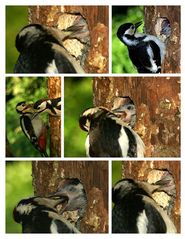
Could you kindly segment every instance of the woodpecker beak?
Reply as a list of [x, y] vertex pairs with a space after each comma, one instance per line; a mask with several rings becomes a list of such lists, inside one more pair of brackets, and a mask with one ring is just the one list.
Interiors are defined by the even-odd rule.
[[57, 193], [53, 194], [47, 198], [50, 198], [51, 200], [56, 202], [54, 206], [60, 215], [61, 214], [65, 211], [65, 210], [68, 204], [69, 197], [64, 193], [63, 194], [61, 193]]
[[135, 25], [136, 30], [141, 24], [142, 26], [142, 21], [139, 22], [138, 21]]

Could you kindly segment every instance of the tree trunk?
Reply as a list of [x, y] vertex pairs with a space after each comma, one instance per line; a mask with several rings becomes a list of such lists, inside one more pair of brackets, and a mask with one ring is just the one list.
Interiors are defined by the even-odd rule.
[[[50, 156], [53, 157], [61, 157], [61, 118], [59, 117], [49, 116], [50, 130]], [[48, 80], [48, 97], [52, 99], [56, 98], [61, 97], [61, 78], [59, 77], [49, 77]]]
[[109, 77], [103, 78], [95, 78], [93, 82], [94, 101], [94, 105], [99, 106], [104, 106], [110, 109], [112, 105], [113, 96], [130, 96], [133, 100], [136, 106], [137, 120], [134, 130], [140, 135], [144, 142], [146, 147], [145, 157], [180, 157], [180, 83], [180, 77]]
[[105, 161], [44, 161], [34, 161], [32, 164], [33, 186], [35, 195], [39, 195], [43, 196], [56, 190], [61, 178], [76, 177], [80, 179], [84, 186], [87, 194], [88, 201], [88, 205], [85, 216], [82, 222], [81, 229], [82, 232], [95, 233], [104, 233], [108, 231], [108, 163]]
[[180, 51], [181, 47], [180, 42], [181, 42], [180, 37], [180, 6], [145, 6], [144, 8], [145, 20], [145, 32], [154, 35], [156, 35], [155, 29], [156, 21], [158, 17], [166, 17], [170, 21], [171, 29], [171, 35], [167, 41], [167, 43], [166, 50], [167, 50], [165, 59], [164, 63], [162, 67], [162, 73], [180, 73], [180, 56], [181, 58]]
[[130, 178], [142, 181], [146, 181], [147, 179], [148, 174], [151, 169], [155, 169], [168, 170], [172, 175], [174, 179], [176, 187], [176, 197], [175, 204], [173, 208], [172, 215], [171, 215], [178, 232], [180, 232], [180, 162], [178, 161], [123, 161], [122, 164], [122, 177], [125, 178]]
[[[37, 23], [49, 26], [57, 26], [60, 20], [59, 19], [63, 13], [65, 16], [62, 21], [66, 21], [66, 25], [71, 21], [72, 15], [79, 14], [85, 18], [87, 22], [90, 33], [90, 48], [87, 55], [83, 68], [84, 68], [86, 72], [93, 73], [108, 73], [108, 57], [109, 59], [108, 50], [108, 44], [109, 46], [108, 37], [108, 21], [109, 23], [108, 14], [108, 6], [33, 6], [29, 8], [29, 23]], [[72, 41], [68, 44], [70, 45], [69, 49], [74, 48], [74, 52], [78, 49], [76, 41], [72, 42]], [[60, 24], [65, 24], [62, 22], [60, 22]]]

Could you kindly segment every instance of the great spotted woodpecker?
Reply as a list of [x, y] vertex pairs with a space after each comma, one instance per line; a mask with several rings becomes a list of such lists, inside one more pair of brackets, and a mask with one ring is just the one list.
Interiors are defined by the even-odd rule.
[[136, 120], [136, 108], [134, 103], [132, 99], [128, 96], [116, 96], [113, 100], [113, 105], [111, 111], [122, 120], [123, 120], [124, 123], [132, 128], [135, 126]]
[[16, 38], [16, 47], [20, 54], [16, 63], [14, 70], [15, 73], [84, 73], [83, 69], [76, 59], [64, 48], [63, 41], [67, 39], [77, 39], [82, 42], [85, 37], [83, 39], [84, 33], [84, 25], [81, 23], [83, 18], [79, 18], [82, 20], [75, 21], [73, 25], [66, 29], [62, 31], [53, 27], [50, 27], [37, 24], [31, 24], [24, 27], [18, 34]]
[[75, 227], [68, 221], [58, 214], [55, 208], [61, 203], [64, 203], [65, 199], [65, 198], [60, 197], [59, 199], [55, 199], [43, 197], [30, 197], [32, 198], [22, 199], [14, 209], [13, 214], [14, 219], [17, 223], [21, 223], [22, 227], [22, 232], [25, 233], [80, 233], [78, 229]]
[[33, 108], [36, 114], [43, 113], [41, 112], [46, 112], [50, 115], [55, 116], [61, 116], [61, 97], [57, 97], [59, 98], [51, 99], [41, 99], [36, 102], [33, 104]]
[[25, 102], [19, 102], [16, 106], [16, 110], [20, 115], [20, 123], [22, 130], [25, 135], [29, 140], [32, 145], [39, 151], [42, 157], [48, 157], [46, 150], [47, 140], [47, 132], [48, 128], [46, 125], [39, 116], [40, 115], [35, 115], [35, 112], [33, 108], [33, 104], [28, 104]]
[[87, 156], [94, 157], [144, 157], [144, 149], [145, 147], [143, 142], [139, 135], [131, 129], [131, 127], [126, 124], [115, 114], [107, 109], [103, 107], [97, 107], [93, 108], [90, 108], [84, 111], [80, 117], [79, 122], [81, 129], [88, 132], [88, 134], [85, 145], [86, 147], [86, 152]]
[[112, 212], [112, 232], [115, 233], [176, 233], [176, 229], [174, 224], [170, 218], [167, 214], [156, 202], [152, 197], [152, 193], [158, 191], [158, 192], [168, 190], [168, 183], [165, 179], [160, 181], [153, 185], [146, 182], [142, 182], [130, 179], [122, 179], [116, 183], [112, 190], [112, 199], [114, 206]]
[[[57, 207], [58, 212], [59, 214], [64, 216], [64, 212], [65, 214], [65, 219], [71, 220], [80, 231], [80, 223], [85, 213], [87, 205], [87, 198], [85, 190], [83, 185], [79, 179], [77, 178], [65, 178], [60, 181], [57, 191], [51, 194], [50, 198], [58, 200], [64, 198], [66, 199], [66, 201], [61, 207]], [[68, 218], [70, 215], [70, 213], [67, 213], [72, 211], [77, 211], [77, 213], [74, 218]]]
[[137, 32], [137, 28], [143, 23], [141, 22], [137, 22], [136, 24], [128, 23], [123, 24], [119, 27], [117, 32], [117, 36], [121, 42], [125, 44], [128, 48], [129, 56], [132, 62], [137, 69], [138, 73], [160, 73], [161, 71], [161, 65], [164, 59], [166, 50], [165, 44], [158, 38], [156, 36], [147, 34], [139, 33]]

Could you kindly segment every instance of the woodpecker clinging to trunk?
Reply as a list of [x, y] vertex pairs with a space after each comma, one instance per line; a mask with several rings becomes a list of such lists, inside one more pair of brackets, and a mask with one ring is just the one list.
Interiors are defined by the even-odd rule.
[[126, 124], [115, 114], [107, 109], [103, 107], [97, 107], [93, 108], [90, 108], [84, 111], [80, 117], [79, 122], [81, 129], [88, 132], [88, 135], [86, 141], [86, 152], [87, 156], [94, 157], [144, 157], [144, 144], [142, 140], [138, 134], [131, 129], [131, 127]]
[[21, 102], [16, 105], [16, 110], [20, 115], [20, 125], [22, 130], [25, 135], [29, 140], [32, 145], [39, 151], [42, 157], [48, 157], [46, 150], [47, 140], [47, 134], [48, 128], [44, 122], [42, 120], [39, 115], [35, 115], [35, 112], [33, 108], [33, 104], [28, 104], [25, 102]]
[[142, 182], [130, 179], [122, 179], [116, 183], [112, 190], [112, 199], [114, 206], [112, 212], [112, 232], [115, 233], [176, 233], [176, 229], [173, 222], [167, 214], [156, 202], [152, 197], [152, 193], [159, 191], [168, 191], [168, 183], [165, 178], [154, 184], [150, 184], [146, 182]]
[[161, 65], [163, 61], [165, 56], [166, 50], [165, 44], [158, 38], [156, 36], [137, 32], [137, 28], [143, 23], [141, 22], [137, 22], [136, 24], [130, 23], [126, 23], [122, 25], [118, 28], [117, 35], [117, 36], [121, 42], [125, 44], [128, 48], [129, 57], [139, 73], [160, 73], [161, 71]]
[[85, 73], [79, 62], [66, 50], [64, 46], [63, 41], [67, 39], [76, 39], [83, 43], [89, 40], [87, 36], [89, 33], [87, 27], [84, 27], [85, 23], [83, 16], [77, 17], [72, 26], [71, 26], [66, 29], [62, 30], [52, 27], [36, 24], [31, 24], [24, 27], [18, 34], [16, 38], [16, 47], [20, 54], [16, 63], [14, 70], [15, 73]]

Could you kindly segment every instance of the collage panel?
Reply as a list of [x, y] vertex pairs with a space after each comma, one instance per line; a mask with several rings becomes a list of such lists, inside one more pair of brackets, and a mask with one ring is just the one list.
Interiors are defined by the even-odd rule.
[[[30, 161], [6, 161], [6, 233], [93, 233], [108, 233], [108, 161], [69, 161], [65, 160], [61, 161]], [[22, 172], [17, 175], [17, 171]], [[14, 193], [14, 197], [10, 196]], [[15, 182], [15, 176], [17, 180]]]
[[180, 134], [181, 130], [180, 123], [180, 77], [157, 77], [95, 77], [71, 78], [65, 77], [64, 82], [64, 153], [65, 157], [81, 157], [85, 156], [90, 157], [176, 157], [180, 157]]
[[121, 74], [122, 73], [180, 73], [181, 69], [181, 25], [181, 6], [168, 6], [161, 5], [155, 6], [151, 5], [143, 6], [124, 6], [116, 5], [112, 7], [112, 72]]
[[6, 78], [6, 157], [61, 157], [61, 77], [23, 77], [13, 76]]
[[112, 233], [181, 233], [181, 175], [181, 165], [180, 161], [170, 161], [166, 160], [144, 161], [133, 161], [129, 160], [121, 161], [112, 161], [112, 182], [113, 186], [112, 193], [112, 200], [113, 204], [112, 211]]
[[[49, 6], [39, 5], [37, 6], [6, 6], [6, 73], [50, 73], [54, 74], [59, 73], [83, 74], [88, 73], [96, 73], [100, 74], [109, 72], [109, 54], [108, 50], [109, 42], [109, 30], [108, 26], [109, 20], [109, 7], [105, 5], [103, 6]], [[15, 21], [15, 25], [11, 23]]]

